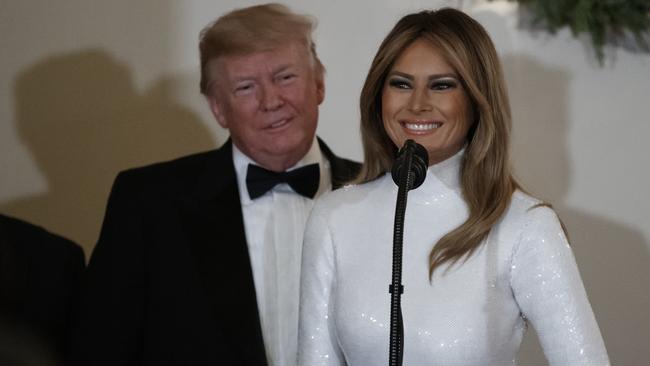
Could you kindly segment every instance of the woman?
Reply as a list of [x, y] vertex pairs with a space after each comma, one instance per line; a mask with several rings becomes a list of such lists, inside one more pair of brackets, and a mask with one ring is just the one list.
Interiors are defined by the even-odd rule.
[[558, 218], [550, 208], [519, 190], [509, 168], [510, 110], [499, 61], [490, 38], [480, 24], [458, 10], [444, 9], [407, 15], [399, 21], [380, 46], [371, 67], [361, 95], [361, 129], [366, 159], [357, 185], [331, 193], [316, 204], [308, 224], [303, 251], [299, 364], [304, 365], [380, 365], [388, 363], [389, 305], [388, 285], [391, 279], [392, 228], [397, 188], [388, 173], [399, 148], [409, 137], [426, 147], [430, 165], [424, 185], [410, 193], [405, 224], [402, 311], [404, 318], [404, 365], [513, 365], [528, 322], [535, 327], [550, 365], [605, 365], [610, 363], [571, 251]]

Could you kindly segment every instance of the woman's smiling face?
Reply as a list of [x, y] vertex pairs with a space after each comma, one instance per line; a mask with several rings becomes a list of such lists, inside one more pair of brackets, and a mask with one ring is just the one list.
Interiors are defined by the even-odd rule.
[[382, 92], [382, 118], [385, 131], [399, 149], [407, 139], [412, 139], [425, 147], [428, 153], [430, 165], [441, 162], [458, 152], [464, 145], [473, 120], [471, 103], [458, 74], [446, 61], [438, 50], [424, 40], [416, 40], [404, 50], [388, 73]]

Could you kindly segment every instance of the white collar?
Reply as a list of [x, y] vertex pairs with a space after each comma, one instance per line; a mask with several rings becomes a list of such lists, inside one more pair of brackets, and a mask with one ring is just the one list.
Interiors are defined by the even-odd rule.
[[461, 150], [445, 160], [429, 167], [427, 171], [428, 179], [434, 176], [450, 189], [458, 191], [461, 189], [461, 170], [465, 152], [467, 147], [463, 147]]

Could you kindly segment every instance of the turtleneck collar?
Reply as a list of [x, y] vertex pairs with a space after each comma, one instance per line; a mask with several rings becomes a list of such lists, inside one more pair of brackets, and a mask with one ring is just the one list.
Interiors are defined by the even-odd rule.
[[428, 168], [425, 183], [430, 180], [433, 179], [440, 181], [448, 188], [457, 191], [461, 191], [461, 184], [460, 180], [461, 168], [465, 151], [465, 146], [462, 149], [448, 159], [433, 165]]
[[[436, 195], [441, 193], [440, 189], [453, 191], [462, 197], [461, 180], [461, 168], [463, 161], [466, 147], [464, 147], [448, 159], [428, 167], [425, 181], [422, 185], [409, 193], [418, 196], [422, 194], [426, 197], [432, 194]], [[389, 170], [385, 175], [385, 181], [396, 193], [398, 188], [391, 177], [391, 173]]]

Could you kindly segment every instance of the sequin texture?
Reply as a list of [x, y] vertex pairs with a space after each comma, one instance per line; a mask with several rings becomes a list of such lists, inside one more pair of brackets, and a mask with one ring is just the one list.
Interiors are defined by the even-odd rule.
[[[608, 356], [581, 280], [573, 255], [554, 212], [546, 207], [531, 208], [540, 202], [521, 192], [516, 192], [506, 213], [477, 251], [462, 264], [438, 269], [429, 283], [427, 258], [432, 247], [440, 238], [463, 222], [468, 213], [460, 191], [458, 175], [462, 156], [459, 154], [430, 168], [424, 185], [410, 193], [405, 225], [403, 271], [404, 365], [515, 365], [517, 352], [529, 322], [537, 332], [550, 365], [609, 365]], [[389, 302], [388, 285], [391, 277], [392, 233], [396, 187], [388, 175], [373, 182], [330, 193], [316, 204], [308, 223], [303, 252], [299, 352], [299, 366], [388, 364]]]

